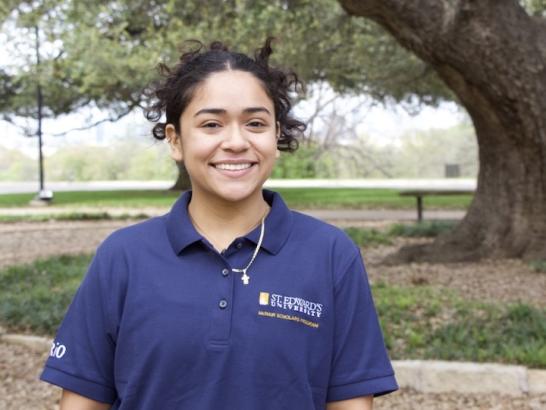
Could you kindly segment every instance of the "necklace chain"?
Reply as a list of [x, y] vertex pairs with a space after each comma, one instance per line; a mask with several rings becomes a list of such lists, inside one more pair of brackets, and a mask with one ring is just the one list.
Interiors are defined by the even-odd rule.
[[[265, 233], [265, 219], [269, 209], [268, 209], [264, 215], [261, 220], [261, 226], [259, 239], [255, 248], [252, 256], [249, 262], [245, 268], [232, 268], [232, 271], [238, 273], [243, 273], [241, 279], [244, 285], [248, 285], [250, 277], [246, 274], [248, 270], [256, 258], [262, 244]], [[201, 232], [205, 233], [201, 227], [197, 223], [193, 218], [189, 212], [188, 214], [192, 222]]]
[[240, 269], [232, 268], [232, 272], [243, 273], [241, 279], [245, 285], [249, 285], [249, 276], [247, 275], [247, 271], [254, 261], [261, 247], [265, 231], [265, 215], [261, 221], [261, 227], [259, 239], [251, 259], [245, 268]]

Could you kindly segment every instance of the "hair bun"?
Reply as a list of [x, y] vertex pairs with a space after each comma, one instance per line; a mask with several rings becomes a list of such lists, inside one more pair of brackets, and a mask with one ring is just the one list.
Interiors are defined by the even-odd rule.
[[260, 64], [267, 67], [269, 58], [273, 52], [273, 50], [271, 46], [271, 44], [275, 39], [276, 38], [272, 36], [268, 36], [266, 39], [265, 44], [260, 48], [255, 51], [255, 61]]
[[228, 47], [226, 45], [219, 41], [213, 41], [210, 45], [210, 50], [219, 51], [225, 51], [225, 52], [229, 51]]
[[165, 133], [166, 123], [162, 122], [155, 124], [152, 129], [152, 133], [155, 138], [161, 140], [165, 138], [166, 137]]

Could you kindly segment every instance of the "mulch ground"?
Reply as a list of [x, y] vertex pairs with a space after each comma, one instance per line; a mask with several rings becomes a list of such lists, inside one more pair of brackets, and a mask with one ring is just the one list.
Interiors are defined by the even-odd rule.
[[386, 246], [364, 249], [363, 254], [369, 276], [371, 282], [382, 281], [390, 285], [411, 286], [428, 286], [446, 288], [456, 291], [462, 298], [486, 302], [498, 302], [515, 303], [520, 302], [543, 308], [546, 308], [546, 273], [536, 272], [524, 261], [517, 259], [486, 259], [479, 262], [464, 262], [444, 264], [418, 263], [390, 266], [381, 265], [381, 261], [386, 255], [395, 251], [401, 246], [416, 243], [425, 243], [431, 240], [421, 239], [396, 238], [394, 246]]
[[[396, 266], [386, 266], [379, 263], [385, 255], [406, 244], [427, 241], [422, 239], [408, 239], [398, 238], [393, 245], [362, 249], [371, 282], [380, 281], [407, 286], [422, 285], [449, 287], [467, 298], [484, 301], [523, 302], [546, 308], [546, 274], [535, 272], [520, 260], [500, 259], [485, 260], [478, 263], [433, 264], [419, 263]], [[55, 221], [39, 223], [10, 223], [0, 224], [0, 268], [62, 253], [75, 254], [94, 251], [99, 243], [112, 231], [136, 221], [104, 221], [60, 222]], [[48, 352], [36, 353], [27, 348], [0, 343], [0, 409], [27, 410], [58, 409], [59, 389], [38, 381], [38, 377]], [[422, 410], [467, 409], [507, 409], [536, 410], [546, 408], [546, 395], [514, 397], [495, 395], [423, 394], [405, 390], [376, 399], [374, 409], [418, 409]], [[370, 223], [369, 226], [380, 227], [379, 223]]]
[[75, 254], [86, 252], [94, 252], [97, 246], [109, 233], [118, 228], [126, 225], [135, 223], [135, 221], [81, 221], [73, 222], [51, 221], [44, 222], [0, 223], [0, 269], [9, 265], [29, 262], [41, 258], [46, 258], [60, 253]]

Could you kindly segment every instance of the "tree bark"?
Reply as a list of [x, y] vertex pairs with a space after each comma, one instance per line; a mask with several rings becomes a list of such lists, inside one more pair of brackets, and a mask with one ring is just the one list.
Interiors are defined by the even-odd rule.
[[179, 171], [178, 174], [177, 179], [175, 183], [169, 190], [185, 191], [191, 188], [191, 185], [189, 176], [185, 168], [183, 163], [177, 162], [176, 163]]
[[480, 166], [476, 194], [465, 217], [454, 231], [438, 238], [432, 245], [405, 248], [391, 258], [391, 262], [413, 261], [451, 261], [474, 260], [486, 257], [515, 257], [529, 260], [546, 259], [546, 21], [542, 18], [529, 16], [516, 0], [339, 0], [345, 10], [351, 14], [372, 19], [389, 31], [399, 42], [433, 67], [452, 90], [469, 113], [477, 133]]

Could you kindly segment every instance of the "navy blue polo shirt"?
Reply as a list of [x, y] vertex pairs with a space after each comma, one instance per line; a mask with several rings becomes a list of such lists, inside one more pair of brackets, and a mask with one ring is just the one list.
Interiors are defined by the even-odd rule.
[[260, 252], [249, 270], [250, 282], [244, 285], [239, 274], [230, 269], [246, 267], [259, 238], [260, 227], [235, 241], [220, 254], [194, 228], [186, 211], [192, 192], [181, 194], [169, 213], [114, 231], [100, 245], [56, 335], [41, 379], [95, 400], [113, 404], [112, 409], [177, 409], [300, 410], [325, 409], [326, 402], [387, 393], [398, 389], [385, 347], [359, 249], [340, 229], [289, 209], [278, 194], [264, 190], [264, 197], [272, 208], [265, 221], [265, 235]]

